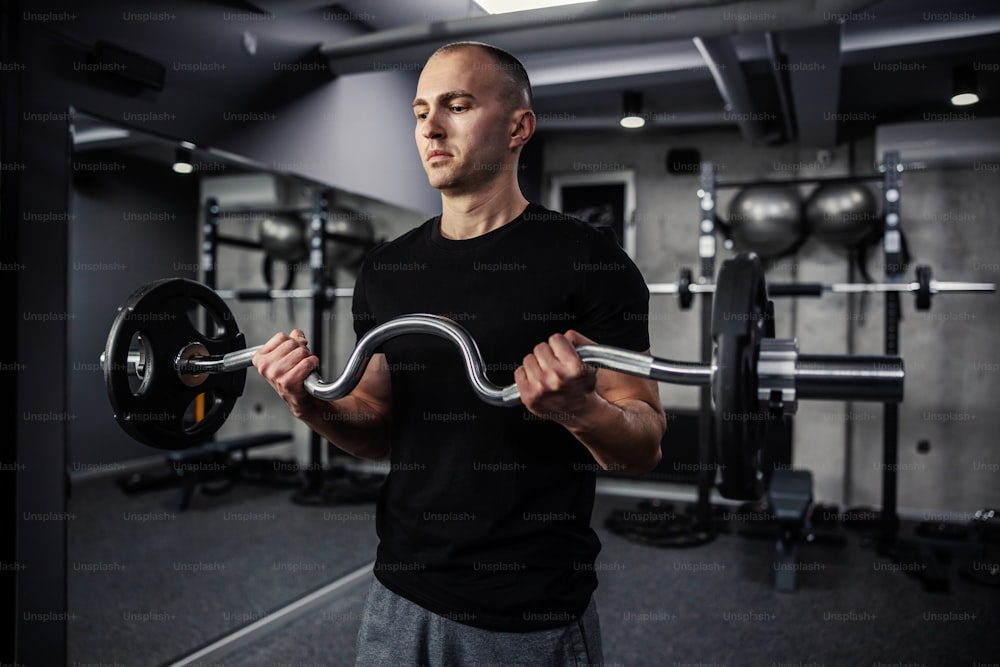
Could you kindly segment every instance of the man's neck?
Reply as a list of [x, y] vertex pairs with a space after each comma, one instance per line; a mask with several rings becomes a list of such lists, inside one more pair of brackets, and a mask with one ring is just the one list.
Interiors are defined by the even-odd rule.
[[512, 188], [453, 196], [442, 192], [442, 209], [440, 232], [444, 238], [456, 240], [466, 240], [488, 233], [516, 219], [524, 210], [528, 203], [516, 186]]

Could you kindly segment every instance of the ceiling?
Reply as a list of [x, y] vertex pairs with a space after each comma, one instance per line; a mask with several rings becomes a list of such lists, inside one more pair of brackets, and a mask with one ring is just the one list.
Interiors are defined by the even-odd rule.
[[[532, 79], [539, 135], [573, 132], [626, 132], [618, 126], [625, 91], [641, 92], [647, 132], [657, 129], [734, 128], [751, 144], [826, 147], [871, 134], [876, 124], [1000, 116], [1000, 1], [984, 0], [602, 0], [581, 5], [489, 16], [471, 0], [218, 0], [205, 6], [222, 5], [267, 15], [259, 27], [289, 58], [321, 59], [335, 77], [372, 73], [373, 63], [417, 72], [432, 49], [450, 40], [475, 39], [508, 48], [523, 61]], [[973, 107], [953, 107], [948, 103], [955, 67], [974, 66], [982, 101]], [[143, 143], [171, 160], [176, 144], [147, 137], [102, 137], [98, 132], [77, 143], [78, 151]], [[259, 69], [251, 69], [250, 59], [232, 59], [226, 80], [246, 90], [261, 89]], [[176, 50], [176, 35], [150, 32], [151, 52]], [[205, 34], [192, 42], [207, 49], [216, 40], [206, 33], [220, 28], [206, 8]], [[351, 37], [332, 39], [331, 19], [350, 24]], [[227, 169], [243, 168], [234, 157]], [[326, 74], [309, 85], [323, 85]], [[206, 51], [205, 60], [219, 57]]]
[[[616, 130], [625, 90], [642, 92], [648, 127], [691, 128], [723, 125], [735, 127], [752, 143], [828, 146], [870, 132], [875, 124], [936, 118], [947, 112], [984, 116], [1000, 114], [1000, 4], [992, 0], [937, 2], [929, 0], [762, 0], [753, 2], [725, 0], [603, 0], [581, 5], [488, 17], [472, 0], [342, 0], [334, 6], [319, 0], [254, 0], [248, 4], [278, 17], [312, 11], [341, 12], [364, 25], [368, 33], [320, 46], [333, 72], [340, 77], [371, 70], [371, 62], [421, 64], [432, 46], [458, 39], [477, 39], [510, 49], [523, 61], [532, 77], [540, 132]], [[954, 69], [964, 64], [976, 67], [982, 98], [978, 106], [958, 110], [948, 103]]]

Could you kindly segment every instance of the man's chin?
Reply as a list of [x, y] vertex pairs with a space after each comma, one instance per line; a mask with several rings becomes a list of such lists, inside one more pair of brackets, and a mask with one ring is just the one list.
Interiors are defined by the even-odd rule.
[[438, 172], [428, 172], [428, 181], [431, 187], [438, 190], [445, 191], [453, 189], [458, 185], [456, 181], [448, 175]]
[[447, 173], [443, 169], [432, 166], [425, 165], [425, 172], [427, 176], [429, 184], [433, 187], [438, 188], [445, 184], [451, 180], [451, 175]]

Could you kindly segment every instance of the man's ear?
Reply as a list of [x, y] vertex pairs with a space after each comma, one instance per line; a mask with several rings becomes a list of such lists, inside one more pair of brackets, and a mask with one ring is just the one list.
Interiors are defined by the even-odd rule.
[[536, 118], [534, 112], [530, 109], [521, 109], [514, 114], [512, 131], [510, 137], [511, 140], [509, 146], [514, 148], [525, 145], [533, 135], [536, 127]]

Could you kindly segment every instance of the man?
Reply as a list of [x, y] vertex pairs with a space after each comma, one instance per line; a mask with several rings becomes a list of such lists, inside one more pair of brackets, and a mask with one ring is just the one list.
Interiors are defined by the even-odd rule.
[[406, 335], [385, 343], [350, 396], [328, 403], [306, 394], [302, 382], [318, 365], [301, 331], [275, 335], [254, 357], [254, 364], [301, 420], [347, 453], [366, 458], [390, 458], [391, 467], [377, 505], [378, 555], [358, 641], [358, 664], [474, 665], [488, 663], [558, 665], [598, 664], [602, 660], [599, 625], [591, 595], [597, 584], [594, 563], [601, 544], [590, 526], [597, 466], [642, 474], [657, 465], [665, 422], [655, 382], [583, 365], [574, 347], [595, 342], [648, 352], [648, 292], [637, 269], [609, 233], [528, 202], [517, 185], [517, 158], [536, 128], [527, 74], [514, 56], [489, 45], [465, 42], [444, 46], [430, 57], [420, 76], [413, 105], [416, 143], [430, 184], [441, 192], [442, 215], [372, 251], [359, 272], [354, 299], [356, 334], [405, 313], [435, 313], [453, 318], [472, 332], [495, 384], [517, 383], [524, 408], [489, 407], [472, 392], [455, 346], [432, 336]]

